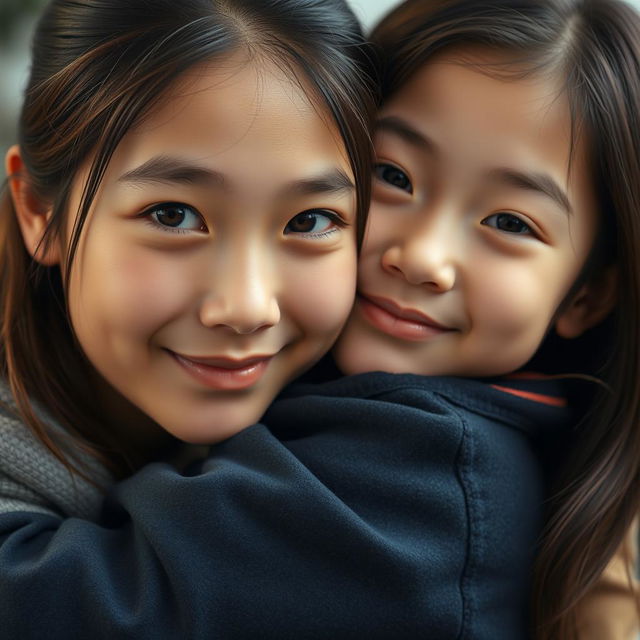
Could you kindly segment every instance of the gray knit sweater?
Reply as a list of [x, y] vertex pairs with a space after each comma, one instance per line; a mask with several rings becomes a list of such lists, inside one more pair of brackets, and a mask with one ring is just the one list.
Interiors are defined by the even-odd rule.
[[[0, 381], [0, 458], [0, 513], [19, 511], [41, 512], [67, 517], [73, 516], [94, 520], [97, 516], [103, 497], [101, 490], [77, 474], [72, 474], [32, 433], [19, 419], [15, 411], [15, 404], [5, 382]], [[114, 481], [108, 471], [95, 460], [86, 455], [78, 454], [77, 459], [97, 485], [107, 487]], [[49, 419], [53, 432], [62, 432], [62, 428]]]

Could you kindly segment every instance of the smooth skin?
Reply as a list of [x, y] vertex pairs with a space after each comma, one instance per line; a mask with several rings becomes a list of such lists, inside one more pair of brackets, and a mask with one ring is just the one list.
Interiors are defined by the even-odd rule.
[[563, 337], [571, 339], [602, 320], [615, 302], [615, 273], [610, 269], [566, 299], [594, 244], [599, 222], [584, 139], [577, 139], [570, 167], [571, 122], [566, 96], [551, 78], [534, 76], [525, 78], [497, 77], [477, 65], [504, 65], [508, 60], [492, 52], [467, 50], [443, 53], [417, 72], [381, 110], [376, 135], [377, 167], [367, 233], [359, 264], [358, 296], [353, 313], [334, 351], [340, 369], [350, 374], [376, 370], [432, 375], [490, 376], [516, 371], [534, 355], [551, 326]]
[[[103, 379], [102, 387], [113, 410], [112, 424], [123, 431], [143, 429], [145, 413], [153, 421], [147, 432], [165, 430], [183, 441], [210, 444], [230, 436], [258, 420], [279, 390], [324, 354], [334, 342], [352, 307], [356, 276], [355, 197], [352, 172], [340, 138], [328, 116], [310, 101], [305, 87], [265, 60], [249, 62], [237, 56], [192, 70], [170, 90], [161, 105], [123, 139], [111, 161], [84, 228], [67, 287], [72, 326], [85, 353]], [[71, 195], [67, 238], [43, 256], [34, 253], [48, 218], [46, 210], [33, 204], [24, 181], [12, 180], [12, 190], [26, 245], [44, 264], [62, 263], [87, 174], [86, 170], [76, 177]], [[22, 169], [18, 148], [10, 150], [7, 163], [10, 174]]]

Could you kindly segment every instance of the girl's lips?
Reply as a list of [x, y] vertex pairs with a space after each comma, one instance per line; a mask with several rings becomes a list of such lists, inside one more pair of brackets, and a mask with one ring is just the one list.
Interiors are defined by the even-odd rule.
[[272, 355], [256, 356], [239, 360], [221, 357], [205, 358], [192, 358], [178, 354], [174, 352], [169, 352], [179, 365], [199, 383], [211, 389], [226, 391], [241, 390], [248, 388], [258, 382], [265, 372], [273, 356]]
[[358, 295], [358, 305], [365, 319], [377, 329], [393, 337], [410, 341], [424, 341], [453, 330], [439, 324], [424, 314], [418, 311], [404, 309], [392, 301], [384, 298], [370, 297]]

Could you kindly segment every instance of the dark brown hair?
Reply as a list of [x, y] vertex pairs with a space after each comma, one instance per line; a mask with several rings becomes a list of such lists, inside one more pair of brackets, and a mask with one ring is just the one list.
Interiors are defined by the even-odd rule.
[[[70, 187], [81, 166], [94, 155], [63, 268], [44, 267], [33, 260], [24, 245], [7, 189], [0, 203], [0, 369], [11, 389], [20, 417], [61, 460], [80, 471], [72, 451], [82, 448], [121, 476], [129, 471], [127, 445], [110, 435], [91, 385], [92, 371], [75, 340], [68, 319], [64, 288], [85, 219], [111, 157], [123, 136], [159, 102], [170, 85], [189, 68], [241, 50], [250, 57], [263, 56], [283, 67], [293, 80], [303, 83], [319, 111], [333, 120], [342, 138], [354, 175], [357, 192], [358, 235], [361, 239], [369, 201], [371, 166], [370, 123], [375, 107], [375, 91], [368, 50], [355, 17], [343, 0], [52, 0], [42, 15], [33, 38], [32, 66], [19, 123], [19, 146], [33, 196], [53, 209], [43, 244], [57, 242], [66, 222]], [[72, 441], [60, 442], [32, 406], [34, 398], [45, 407], [49, 415], [64, 426]]]
[[[536, 561], [533, 600], [533, 618], [536, 637], [553, 640], [577, 639], [576, 605], [593, 584], [621, 542], [640, 506], [640, 39], [640, 16], [622, 0], [417, 0], [408, 0], [382, 20], [372, 35], [382, 63], [382, 100], [387, 100], [429, 59], [444, 48], [478, 46], [509, 53], [519, 73], [552, 73], [563, 80], [572, 115], [573, 137], [585, 135], [600, 214], [600, 239], [597, 244], [597, 260], [588, 260], [591, 275], [608, 262], [615, 262], [619, 271], [619, 300], [611, 317], [600, 328], [585, 335], [581, 350], [602, 355], [595, 372], [604, 383], [594, 394], [580, 423], [572, 433], [548, 504], [546, 525]], [[564, 368], [574, 372], [578, 362], [563, 362]]]

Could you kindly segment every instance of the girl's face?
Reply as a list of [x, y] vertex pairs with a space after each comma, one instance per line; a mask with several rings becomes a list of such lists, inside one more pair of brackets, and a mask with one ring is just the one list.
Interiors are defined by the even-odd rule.
[[[155, 111], [125, 137], [113, 157], [84, 228], [68, 285], [71, 322], [87, 358], [111, 386], [170, 433], [187, 442], [210, 443], [225, 438], [257, 420], [280, 389], [328, 350], [345, 321], [354, 299], [356, 272], [355, 199], [351, 169], [337, 131], [297, 85], [274, 66], [246, 64], [232, 59], [223, 67], [203, 66], [184, 77]], [[75, 181], [70, 211], [77, 211], [86, 174]]]
[[467, 56], [442, 55], [422, 68], [382, 109], [376, 133], [377, 167], [368, 229], [360, 260], [357, 303], [336, 348], [337, 363], [347, 373], [381, 370], [429, 375], [487, 376], [508, 373], [524, 365], [536, 352], [550, 326], [556, 323], [559, 333], [576, 334], [575, 327], [566, 328], [580, 312], [559, 309], [582, 268], [594, 242], [598, 216], [583, 143], [579, 140], [570, 166], [571, 123], [567, 100], [556, 83], [548, 78], [498, 79], [465, 62], [503, 63], [507, 60], [495, 54], [481, 56], [477, 53]]

